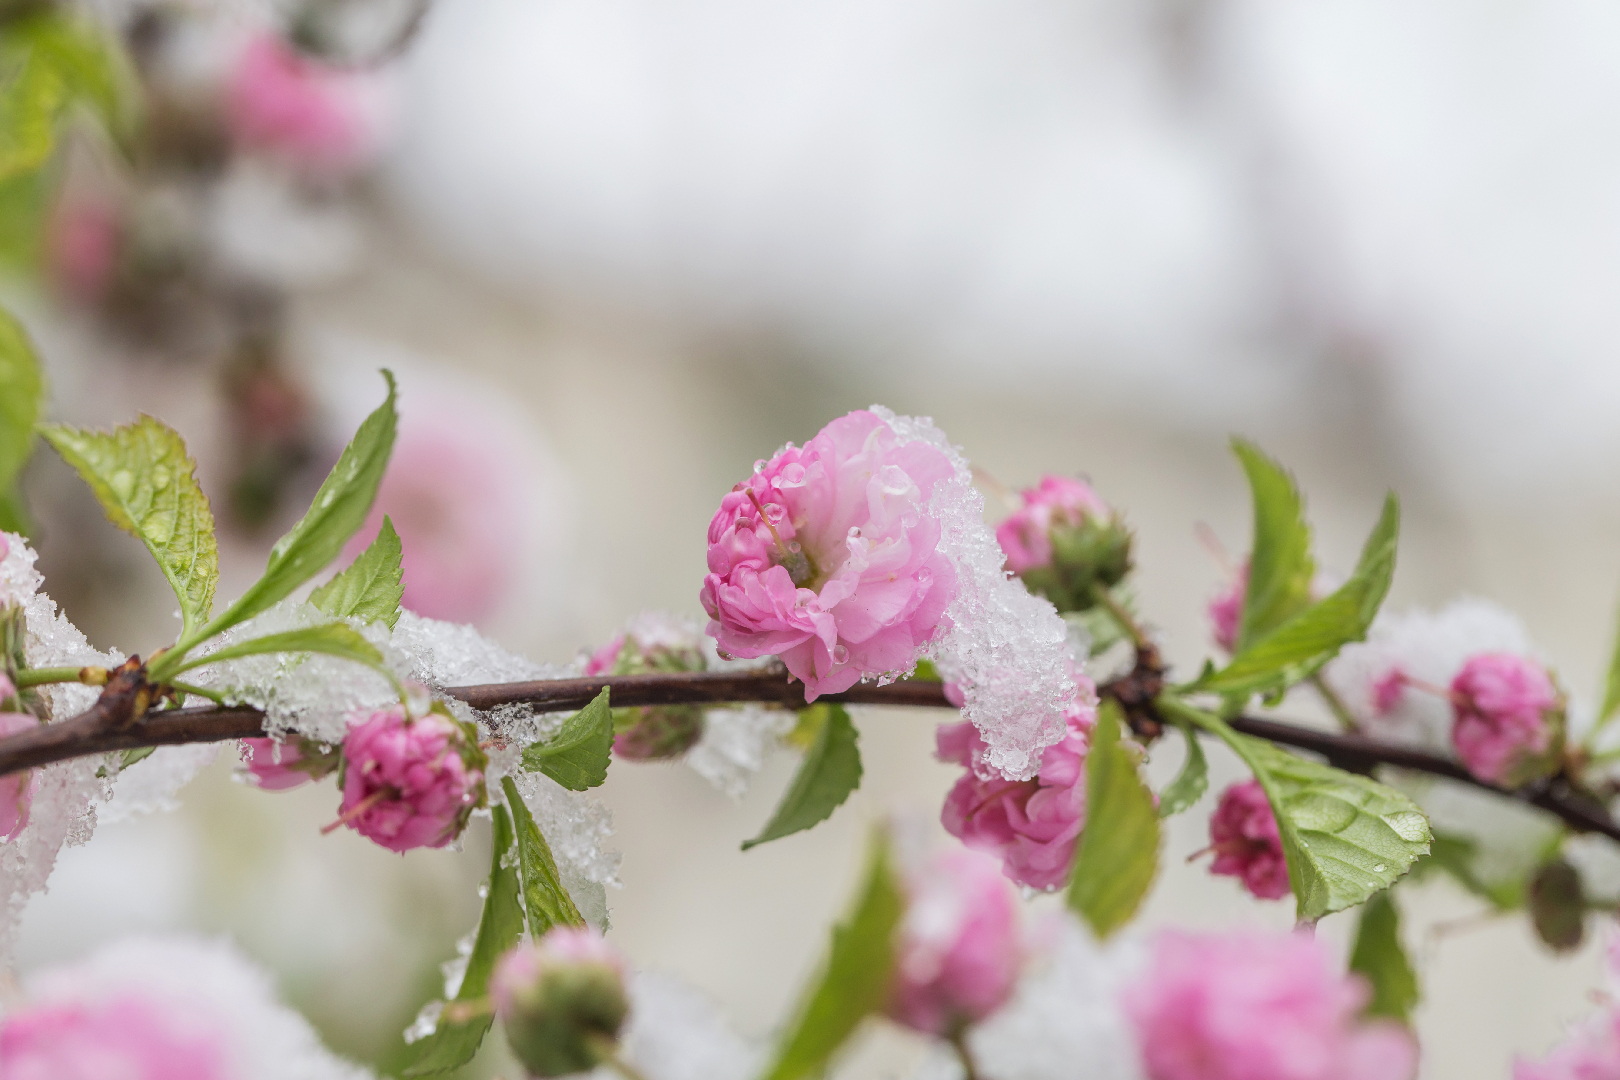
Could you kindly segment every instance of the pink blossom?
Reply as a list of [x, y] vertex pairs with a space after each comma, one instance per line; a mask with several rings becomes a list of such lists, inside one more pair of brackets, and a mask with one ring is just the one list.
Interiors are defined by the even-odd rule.
[[907, 881], [907, 910], [898, 932], [896, 969], [888, 1011], [893, 1018], [917, 1031], [949, 1036], [983, 1019], [1007, 1002], [1015, 986], [1021, 964], [1017, 901], [994, 860], [976, 852], [957, 849], [934, 859]]
[[[37, 770], [29, 769], [0, 777], [0, 841], [8, 842], [15, 839], [28, 824], [32, 801], [38, 790], [40, 782]], [[37, 719], [26, 713], [12, 712], [0, 712], [0, 737], [16, 734], [39, 726]], [[12, 696], [16, 692], [8, 680], [0, 675], [0, 701]]]
[[1249, 573], [1247, 562], [1225, 590], [1210, 601], [1207, 611], [1216, 644], [1228, 654], [1235, 651], [1246, 601]]
[[1059, 523], [1077, 526], [1089, 521], [1105, 521], [1112, 518], [1112, 512], [1105, 502], [1083, 481], [1070, 477], [1049, 474], [1042, 477], [1038, 486], [1022, 491], [1023, 505], [998, 526], [995, 536], [1007, 557], [1007, 567], [1012, 573], [1021, 575], [1029, 569], [1050, 566], [1053, 556], [1050, 534], [1053, 525]]
[[1407, 1080], [1415, 1069], [1416, 1051], [1407, 1033], [1393, 1022], [1362, 1022], [1358, 1019], [1369, 995], [1362, 979], [1336, 974], [1325, 949], [1310, 936], [1249, 931], [1197, 936], [1168, 930], [1155, 939], [1146, 971], [1125, 991], [1124, 1006], [1135, 1029], [1147, 1080]]
[[1460, 759], [1473, 775], [1489, 782], [1511, 786], [1522, 783], [1550, 766], [1562, 735], [1563, 699], [1548, 673], [1537, 663], [1512, 653], [1486, 653], [1469, 657], [1450, 685], [1454, 716], [1452, 740]]
[[708, 567], [700, 598], [711, 620], [707, 630], [725, 654], [749, 658], [777, 655], [805, 685], [807, 700], [847, 689], [864, 676], [909, 669], [944, 624], [943, 610], [956, 593], [956, 569], [939, 549], [940, 523], [927, 509], [934, 487], [955, 473], [946, 455], [921, 441], [902, 442], [888, 424], [870, 411], [857, 411], [831, 422], [802, 449], [789, 445], [725, 496], [708, 529]]
[[296, 736], [280, 742], [269, 738], [251, 738], [241, 740], [242, 758], [255, 786], [268, 791], [285, 790], [324, 776], [337, 767], [338, 755], [335, 751], [323, 752], [318, 744]]
[[487, 760], [467, 731], [456, 720], [437, 712], [409, 720], [402, 705], [375, 712], [351, 727], [344, 742], [343, 797], [339, 822], [397, 853], [419, 847], [442, 847], [459, 835], [471, 813], [485, 799], [484, 767]]
[[1380, 718], [1386, 716], [1399, 706], [1404, 698], [1408, 677], [1400, 667], [1391, 667], [1388, 673], [1372, 683], [1370, 697], [1373, 709]]
[[1620, 1011], [1611, 1007], [1573, 1029], [1565, 1041], [1539, 1060], [1517, 1059], [1514, 1064], [1512, 1080], [1620, 1080]]
[[1277, 899], [1288, 895], [1291, 889], [1277, 822], [1259, 781], [1250, 779], [1227, 788], [1210, 820], [1211, 849], [1216, 854], [1210, 870], [1213, 874], [1237, 876], [1254, 896], [1264, 899]]
[[1003, 873], [1011, 880], [1038, 889], [1054, 888], [1066, 882], [1085, 817], [1085, 760], [1097, 714], [1094, 685], [1082, 673], [1074, 671], [1077, 694], [1065, 713], [1067, 732], [1060, 741], [1044, 749], [1037, 776], [1025, 781], [1005, 780], [982, 766], [986, 745], [970, 721], [940, 726], [936, 738], [939, 759], [965, 766], [967, 770], [947, 795], [941, 817], [944, 828], [971, 848], [1001, 856]]
[[98, 1002], [60, 1003], [31, 1006], [8, 1013], [0, 1024], [0, 1080], [228, 1080], [227, 1056], [218, 1034], [205, 1023], [189, 1020], [132, 993]]
[[325, 171], [345, 171], [360, 164], [375, 151], [380, 131], [382, 110], [381, 89], [374, 76], [332, 68], [301, 55], [273, 33], [258, 33], [248, 40], [237, 57], [225, 89], [226, 115], [233, 136], [244, 146], [277, 152], [296, 163]]
[[46, 258], [52, 276], [61, 289], [72, 296], [87, 300], [97, 299], [106, 291], [116, 267], [121, 239], [121, 226], [116, 209], [105, 201], [81, 196], [68, 196], [59, 201], [50, 214], [46, 238]]

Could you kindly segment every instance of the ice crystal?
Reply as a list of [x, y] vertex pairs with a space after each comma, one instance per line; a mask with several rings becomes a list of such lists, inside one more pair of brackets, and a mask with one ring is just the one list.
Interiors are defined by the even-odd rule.
[[902, 439], [923, 441], [945, 453], [953, 463], [956, 476], [935, 486], [929, 509], [942, 526], [939, 547], [957, 568], [957, 593], [944, 613], [950, 624], [930, 648], [943, 676], [964, 686], [964, 714], [979, 729], [987, 745], [986, 764], [1012, 779], [1027, 779], [1038, 770], [1042, 749], [1060, 740], [1066, 729], [1063, 711], [1076, 689], [1069, 675], [1068, 628], [1051, 603], [1034, 595], [1004, 571], [1004, 554], [984, 520], [983, 496], [973, 487], [971, 468], [964, 456], [929, 419], [899, 416], [876, 404], [872, 408]]
[[746, 704], [740, 707], [707, 710], [703, 736], [684, 756], [685, 763], [716, 788], [736, 801], [744, 795], [753, 776], [762, 766], [769, 751], [777, 747], [795, 724], [795, 713]]
[[520, 771], [512, 774], [516, 786], [553, 853], [562, 883], [587, 919], [600, 928], [607, 918], [604, 886], [620, 887], [617, 872], [620, 854], [603, 846], [613, 830], [611, 812], [589, 793], [569, 791], [542, 774]]
[[441, 1000], [433, 1000], [423, 1006], [412, 1023], [403, 1033], [404, 1041], [409, 1045], [434, 1034], [446, 1003]]
[[466, 685], [515, 682], [564, 677], [574, 673], [571, 669], [537, 663], [501, 648], [470, 626], [429, 619], [404, 610], [393, 633], [392, 644], [410, 660], [409, 676], [436, 688]]

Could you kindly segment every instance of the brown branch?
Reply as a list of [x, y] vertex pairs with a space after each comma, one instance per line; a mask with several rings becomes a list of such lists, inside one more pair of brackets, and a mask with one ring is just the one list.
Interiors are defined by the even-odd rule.
[[[131, 720], [137, 696], [115, 679], [92, 708], [73, 718], [0, 739], [0, 776], [76, 757], [140, 748], [231, 740], [263, 736], [263, 713], [246, 707], [185, 708], [147, 713], [138, 723]], [[527, 704], [546, 712], [583, 708], [606, 686], [616, 707], [754, 702], [798, 708], [804, 705], [802, 684], [789, 680], [779, 669], [749, 672], [668, 673], [453, 687], [445, 692], [482, 711], [509, 704]], [[1475, 779], [1456, 761], [1425, 750], [1355, 735], [1326, 732], [1268, 719], [1239, 716], [1229, 722], [1239, 732], [1319, 755], [1338, 767], [1365, 774], [1380, 765], [1407, 769], [1464, 783], [1553, 813], [1579, 832], [1597, 832], [1620, 842], [1620, 827], [1593, 796], [1560, 779], [1510, 791]], [[817, 700], [837, 703], [905, 707], [951, 708], [940, 683], [905, 681], [883, 686], [864, 684]], [[1143, 708], [1138, 672], [1099, 688], [1102, 695], [1124, 700], [1135, 722]]]

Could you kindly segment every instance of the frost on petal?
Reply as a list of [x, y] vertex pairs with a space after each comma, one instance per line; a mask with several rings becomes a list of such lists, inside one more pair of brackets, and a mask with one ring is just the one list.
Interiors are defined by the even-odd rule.
[[1420, 609], [1378, 615], [1365, 642], [1347, 645], [1325, 671], [1327, 681], [1370, 735], [1395, 739], [1450, 754], [1453, 713], [1450, 704], [1438, 695], [1422, 692], [1391, 678], [1395, 673], [1436, 686], [1448, 687], [1470, 655], [1486, 652], [1533, 653], [1527, 632], [1518, 617], [1496, 605], [1478, 598], [1462, 597], [1431, 613]]
[[[631, 1009], [629, 1023], [620, 1041], [627, 1059], [650, 1080], [746, 1080], [759, 1074], [764, 1063], [762, 1049], [742, 1038], [729, 1026], [716, 1004], [700, 992], [675, 979], [655, 973], [634, 973], [629, 982]], [[614, 1075], [599, 1069], [597, 1076]]]
[[977, 726], [986, 745], [983, 764], [1011, 779], [1028, 779], [1040, 768], [1042, 750], [1062, 739], [1066, 730], [1065, 711], [1077, 690], [1071, 677], [1066, 625], [1051, 603], [1032, 594], [1004, 571], [1004, 553], [984, 519], [983, 497], [973, 486], [970, 464], [929, 419], [898, 416], [878, 405], [871, 409], [888, 423], [903, 440], [923, 442], [948, 456], [954, 474], [935, 484], [928, 511], [940, 521], [939, 549], [956, 568], [957, 590], [944, 612], [948, 625], [931, 647], [942, 675], [964, 687], [964, 716]]
[[128, 939], [103, 949], [83, 961], [39, 972], [26, 980], [22, 1006], [8, 1010], [7, 1021], [22, 1009], [96, 1004], [135, 997], [153, 1008], [169, 1010], [194, 1031], [206, 1031], [214, 1037], [228, 1064], [224, 1074], [234, 1080], [366, 1080], [373, 1075], [362, 1067], [344, 1061], [326, 1050], [305, 1018], [277, 1000], [270, 978], [227, 941], [177, 937]]

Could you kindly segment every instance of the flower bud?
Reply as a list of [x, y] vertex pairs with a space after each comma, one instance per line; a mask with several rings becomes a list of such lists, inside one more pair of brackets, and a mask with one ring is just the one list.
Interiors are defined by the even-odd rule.
[[488, 758], [478, 747], [475, 729], [438, 710], [410, 719], [401, 705], [377, 711], [359, 722], [351, 718], [351, 728], [344, 742], [341, 785], [344, 793], [338, 823], [346, 826], [398, 853], [418, 847], [443, 847], [459, 835], [474, 809], [484, 804], [487, 795], [484, 776]]
[[1210, 839], [1215, 858], [1210, 868], [1213, 874], [1238, 877], [1249, 892], [1260, 899], [1276, 899], [1289, 895], [1291, 888], [1278, 826], [1273, 811], [1260, 784], [1253, 779], [1228, 786], [1210, 820]]
[[[0, 777], [0, 842], [8, 842], [15, 839], [28, 824], [32, 801], [39, 787], [38, 770], [28, 769]], [[0, 712], [0, 738], [38, 727], [38, 720], [30, 714], [17, 712]], [[0, 676], [0, 701], [9, 696], [6, 691], [14, 689], [4, 676]]]
[[923, 1033], [951, 1037], [1002, 1007], [1012, 994], [1023, 958], [1019, 939], [1017, 902], [995, 859], [961, 848], [931, 861], [908, 882], [908, 906], [898, 932], [896, 967], [887, 1011], [894, 1020]]
[[324, 777], [336, 769], [341, 755], [336, 748], [324, 749], [320, 743], [295, 735], [283, 741], [266, 738], [241, 739], [241, 754], [247, 776], [251, 777], [253, 784], [261, 789], [273, 791], [285, 790]]
[[1469, 658], [1450, 684], [1453, 713], [1452, 741], [1460, 759], [1476, 778], [1513, 788], [1555, 771], [1564, 742], [1565, 700], [1547, 671], [1534, 661], [1511, 653], [1483, 653]]
[[[592, 654], [584, 666], [584, 675], [628, 675], [706, 670], [707, 662], [700, 645], [699, 628], [682, 620], [646, 613], [631, 621], [630, 627]], [[614, 754], [628, 760], [659, 760], [678, 757], [701, 740], [705, 728], [704, 710], [695, 704], [613, 709], [615, 734]]]
[[598, 934], [589, 928], [557, 927], [546, 934], [537, 944], [519, 945], [502, 956], [490, 977], [490, 996], [514, 1054], [530, 1074], [540, 1077], [554, 1077], [590, 1071], [603, 1061], [618, 1038], [629, 1011], [623, 957]]
[[1097, 603], [1097, 590], [1116, 586], [1130, 570], [1132, 535], [1088, 485], [1074, 478], [1046, 475], [1037, 487], [1022, 492], [1023, 505], [999, 525], [995, 534], [1006, 556], [1007, 568], [1022, 579], [1030, 591], [1047, 598], [1062, 612], [1084, 611]]

